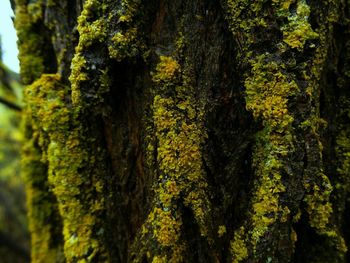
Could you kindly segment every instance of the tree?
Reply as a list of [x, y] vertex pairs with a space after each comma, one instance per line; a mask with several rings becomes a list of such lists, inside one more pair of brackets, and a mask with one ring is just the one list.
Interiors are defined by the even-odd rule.
[[350, 139], [349, 66], [349, 1], [263, 0], [182, 1], [100, 0], [72, 1], [16, 0], [11, 2], [16, 11], [15, 25], [18, 32], [22, 81], [26, 84], [24, 117], [26, 142], [22, 154], [22, 169], [26, 179], [33, 262], [347, 262], [347, 246], [349, 242]]

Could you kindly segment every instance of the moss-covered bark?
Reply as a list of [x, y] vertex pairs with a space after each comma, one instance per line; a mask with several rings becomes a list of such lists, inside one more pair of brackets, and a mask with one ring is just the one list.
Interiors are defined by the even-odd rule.
[[345, 1], [265, 0], [180, 1], [104, 0], [69, 1], [18, 1], [16, 5], [16, 27], [18, 31], [22, 79], [27, 85], [25, 93], [25, 131], [27, 142], [23, 150], [23, 170], [27, 180], [29, 214], [32, 236], [32, 258], [34, 262], [347, 262], [349, 206], [349, 91], [349, 3]]

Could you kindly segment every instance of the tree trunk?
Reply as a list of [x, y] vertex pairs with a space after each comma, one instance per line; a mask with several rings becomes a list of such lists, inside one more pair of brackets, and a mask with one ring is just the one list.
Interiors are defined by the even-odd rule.
[[260, 0], [185, 1], [99, 0], [73, 1], [15, 0], [15, 5], [22, 80], [26, 84], [25, 93], [26, 107], [24, 117], [26, 142], [22, 153], [23, 172], [26, 178], [33, 262], [314, 262], [347, 262], [347, 246], [349, 242], [350, 138], [350, 43], [349, 26], [350, 2], [345, 0], [330, 1], [302, 0], [274, 1]]

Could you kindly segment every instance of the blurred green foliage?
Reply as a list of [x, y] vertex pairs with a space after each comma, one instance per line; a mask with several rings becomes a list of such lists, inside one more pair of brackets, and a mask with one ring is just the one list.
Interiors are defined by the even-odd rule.
[[8, 262], [12, 263], [21, 262], [29, 262], [29, 236], [27, 228], [26, 216], [24, 183], [20, 175], [20, 153], [22, 136], [20, 131], [22, 90], [18, 75], [10, 70], [0, 61], [0, 262]]

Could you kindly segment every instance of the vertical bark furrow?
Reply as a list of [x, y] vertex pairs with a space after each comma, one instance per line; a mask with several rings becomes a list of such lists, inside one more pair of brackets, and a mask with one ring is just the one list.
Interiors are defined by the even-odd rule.
[[76, 29], [77, 23], [77, 18], [80, 14], [81, 8], [79, 2], [69, 0], [61, 1], [51, 1], [47, 0], [46, 2], [45, 11], [43, 15], [46, 27], [50, 29], [54, 36], [52, 39], [52, 43], [57, 59], [57, 71], [62, 77], [63, 82], [68, 85], [69, 83], [68, 79], [71, 71], [70, 66], [74, 53], [74, 49], [77, 43], [78, 34]]
[[[141, 27], [144, 14], [149, 9], [144, 9], [141, 1], [86, 1], [81, 14], [78, 19], [79, 40], [72, 63], [70, 80], [72, 84], [72, 103], [79, 113], [79, 118], [93, 126], [86, 127], [88, 136], [86, 142], [96, 140], [96, 148], [102, 151], [101, 161], [107, 165], [104, 170], [99, 171], [98, 179], [106, 191], [99, 198], [105, 198], [106, 215], [112, 217], [105, 222], [109, 233], [105, 233], [105, 240], [112, 241], [107, 246], [109, 253], [113, 260], [123, 262], [127, 261], [128, 251], [136, 231], [140, 226], [142, 209], [138, 201], [142, 201], [142, 197], [135, 195], [133, 187], [141, 191], [142, 187], [142, 169], [140, 169], [140, 154], [135, 152], [139, 151], [138, 132], [138, 124], [134, 125], [136, 116], [132, 116], [133, 112], [130, 108], [135, 101], [137, 93], [134, 89], [137, 81], [129, 77], [139, 71], [137, 62], [141, 63], [144, 49]], [[129, 242], [123, 242], [127, 236]], [[134, 161], [139, 167], [133, 166]], [[98, 129], [101, 125], [104, 129]], [[126, 109], [122, 108], [126, 105]]]

